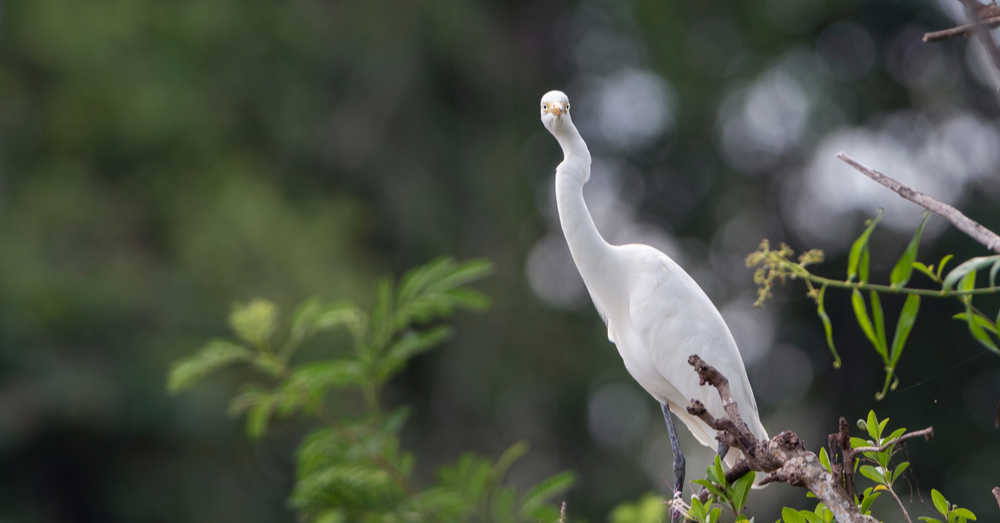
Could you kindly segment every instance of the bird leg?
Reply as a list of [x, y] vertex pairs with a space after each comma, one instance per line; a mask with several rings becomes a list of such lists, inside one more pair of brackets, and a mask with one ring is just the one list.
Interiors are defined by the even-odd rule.
[[717, 454], [720, 458], [724, 460], [730, 449], [729, 445], [724, 442], [719, 442], [717, 450]]
[[680, 446], [668, 404], [661, 404], [661, 405], [669, 436], [673, 455], [674, 489], [674, 496], [682, 495], [683, 484], [685, 475], [686, 461]]

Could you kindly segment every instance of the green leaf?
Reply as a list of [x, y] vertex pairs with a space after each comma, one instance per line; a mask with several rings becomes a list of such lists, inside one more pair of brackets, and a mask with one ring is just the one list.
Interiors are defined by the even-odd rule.
[[784, 507], [781, 512], [782, 520], [786, 523], [807, 523], [805, 518], [796, 510], [788, 507]]
[[285, 385], [286, 390], [304, 389], [314, 396], [318, 396], [330, 388], [341, 388], [354, 385], [361, 385], [368, 382], [359, 363], [354, 359], [337, 360], [313, 362], [301, 365], [295, 368], [290, 375]]
[[861, 439], [862, 438], [851, 437], [850, 439], [851, 447], [857, 449], [855, 448], [860, 448], [869, 446], [873, 446], [871, 442]]
[[829, 317], [825, 311], [824, 301], [825, 291], [828, 285], [824, 284], [821, 288], [817, 300], [817, 313], [823, 324], [828, 346], [835, 360], [833, 364], [834, 368], [839, 369], [841, 366], [841, 359], [834, 345], [832, 334], [832, 324]]
[[249, 361], [254, 358], [255, 353], [242, 345], [223, 340], [212, 340], [196, 354], [179, 360], [172, 364], [168, 379], [167, 388], [171, 393], [176, 393], [192, 385], [209, 373], [232, 363], [240, 361]]
[[722, 466], [720, 456], [716, 455], [714, 462], [714, 466], [719, 485], [725, 489], [729, 487], [729, 486], [726, 480], [725, 472]]
[[884, 484], [886, 483], [885, 478], [881, 472], [873, 466], [869, 465], [861, 465], [860, 470], [861, 474], [868, 478], [877, 483]]
[[292, 315], [291, 324], [290, 328], [292, 337], [300, 340], [305, 338], [308, 334], [312, 325], [316, 318], [322, 310], [322, 306], [319, 298], [314, 296], [308, 299], [298, 306]]
[[733, 488], [735, 494], [733, 498], [737, 510], [742, 509], [746, 503], [755, 478], [755, 471], [751, 471], [735, 481]]
[[869, 318], [865, 302], [859, 290], [854, 289], [852, 296], [852, 303], [859, 326], [862, 329], [866, 336], [879, 353], [882, 354], [882, 350], [879, 344], [879, 340]]
[[403, 335], [388, 348], [376, 372], [376, 379], [381, 382], [387, 379], [393, 374], [401, 370], [409, 359], [438, 345], [449, 339], [453, 334], [453, 329], [448, 326], [439, 326], [420, 332], [412, 331]]
[[360, 465], [334, 465], [303, 478], [297, 482], [288, 502], [295, 508], [304, 509], [319, 506], [340, 506], [344, 508], [369, 509], [391, 506], [392, 502], [400, 499], [405, 494], [389, 473], [383, 470]]
[[994, 255], [992, 256], [978, 257], [972, 258], [968, 260], [949, 272], [942, 285], [942, 290], [949, 290], [957, 283], [969, 274], [994, 263], [1000, 260], [1000, 255]]
[[937, 274], [937, 279], [939, 280], [941, 279], [941, 275], [945, 266], [955, 255], [950, 254], [945, 256], [944, 256], [938, 265]]
[[866, 495], [862, 501], [860, 510], [864, 514], [868, 513], [872, 504], [873, 504], [880, 495], [880, 493], [873, 493]]
[[704, 521], [707, 517], [707, 512], [705, 507], [698, 498], [695, 496], [691, 498], [689, 513], [693, 517], [698, 521]]
[[[996, 324], [985, 318], [977, 314], [973, 314], [972, 319], [977, 323], [985, 330], [998, 335], [998, 330]], [[969, 317], [967, 313], [964, 312], [953, 315], [953, 319], [968, 321]]]
[[899, 437], [905, 433], [906, 429], [904, 428], [899, 428], [894, 431], [888, 436], [884, 438], [883, 442], [888, 442], [895, 439]]
[[933, 265], [929, 267], [921, 262], [914, 262], [913, 267], [927, 276], [934, 281], [938, 281], [939, 279], [933, 271]]
[[708, 520], [709, 523], [717, 523], [721, 514], [721, 509], [717, 507], [712, 509], [710, 514]]
[[547, 500], [553, 497], [564, 493], [570, 489], [576, 481], [575, 473], [564, 471], [548, 478], [539, 483], [526, 493], [521, 504], [521, 514], [532, 513]]
[[892, 482], [894, 483], [909, 466], [909, 462], [903, 462], [898, 465], [893, 473], [892, 478]]
[[920, 517], [917, 519], [931, 523], [943, 523], [942, 521], [935, 518], [925, 517]]
[[249, 304], [234, 303], [228, 318], [228, 323], [237, 336], [259, 348], [265, 348], [269, 346], [269, 340], [275, 329], [278, 312], [275, 303], [262, 299], [254, 299]]
[[871, 290], [872, 318], [876, 331], [877, 336], [879, 341], [880, 353], [883, 357], [884, 362], [888, 365], [888, 348], [885, 326], [884, 313], [881, 305], [879, 296], [877, 292]]
[[817, 515], [811, 511], [802, 510], [798, 513], [809, 523], [825, 523], [822, 518]]
[[967, 300], [965, 304], [966, 306], [966, 315], [965, 317], [968, 328], [975, 339], [981, 344], [990, 350], [1000, 355], [1000, 350], [990, 337], [977, 321], [975, 321], [976, 315], [972, 312], [971, 300]]
[[852, 281], [858, 273], [858, 266], [862, 259], [862, 254], [867, 248], [869, 239], [873, 231], [883, 216], [883, 210], [879, 209], [877, 217], [871, 221], [865, 230], [853, 244], [849, 254], [847, 271], [848, 281]]
[[931, 494], [933, 503], [938, 512], [947, 517], [949, 510], [949, 504], [942, 494], [938, 491], [936, 489], [932, 489]]
[[825, 448], [821, 448], [819, 455], [819, 459], [822, 465], [827, 471], [832, 473], [832, 469], [830, 464], [829, 457], [827, 453]]
[[881, 429], [879, 422], [876, 415], [871, 409], [866, 420], [867, 430], [869, 434], [875, 442], [879, 442]]
[[925, 210], [923, 219], [917, 229], [911, 241], [893, 269], [890, 276], [891, 286], [894, 288], [899, 288], [905, 286], [911, 276], [914, 263], [916, 259], [920, 240], [923, 229], [930, 216], [930, 212]]
[[711, 493], [714, 497], [721, 499], [725, 497], [725, 493], [718, 488], [716, 484], [708, 480], [704, 479], [700, 479], [691, 481], [692, 484], [697, 484], [702, 486]]
[[261, 400], [252, 406], [247, 414], [247, 432], [249, 439], [254, 440], [258, 439], [266, 433], [270, 419], [279, 402], [280, 397], [275, 395], [266, 395], [261, 397]]
[[906, 342], [918, 315], [921, 299], [919, 295], [909, 295], [906, 300], [903, 307], [898, 320], [892, 343], [890, 355], [890, 367], [894, 369], [900, 357]]
[[506, 474], [511, 465], [528, 452], [529, 448], [528, 442], [521, 440], [509, 447], [498, 459], [492, 470], [492, 474], [496, 481], [500, 481]]
[[316, 314], [309, 328], [308, 334], [312, 334], [343, 326], [347, 328], [356, 340], [364, 336], [364, 332], [367, 327], [367, 317], [365, 313], [349, 302], [338, 302], [320, 309]]
[[954, 510], [954, 514], [961, 518], [965, 518], [966, 519], [976, 521], [976, 516], [972, 512], [967, 509], [963, 508], [958, 508]]
[[989, 280], [991, 288], [995, 288], [995, 281], [997, 273], [1000, 269], [1000, 260], [997, 260], [993, 265], [990, 271]]
[[866, 245], [862, 252], [861, 259], [858, 268], [858, 278], [861, 283], [868, 283], [870, 260], [870, 249], [868, 245]]

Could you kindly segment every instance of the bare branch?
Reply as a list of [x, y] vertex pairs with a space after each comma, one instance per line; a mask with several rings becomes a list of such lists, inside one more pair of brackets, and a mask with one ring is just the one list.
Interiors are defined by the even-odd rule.
[[978, 26], [987, 26], [992, 29], [1000, 24], [1000, 16], [995, 16], [981, 21], [967, 24], [944, 30], [926, 33], [923, 38], [924, 42], [928, 43], [941, 41], [950, 38], [962, 36], [966, 36], [974, 32]]
[[837, 157], [857, 170], [884, 186], [894, 191], [902, 197], [915, 203], [941, 216], [951, 222], [954, 226], [994, 252], [1000, 253], [1000, 236], [966, 216], [955, 208], [930, 196], [916, 190], [873, 169], [862, 164], [843, 152], [839, 152]]

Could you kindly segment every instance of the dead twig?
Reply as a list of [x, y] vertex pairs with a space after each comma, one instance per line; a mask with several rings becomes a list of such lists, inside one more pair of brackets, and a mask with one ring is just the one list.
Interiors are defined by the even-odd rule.
[[971, 219], [952, 206], [947, 204], [862, 164], [845, 153], [840, 151], [836, 157], [860, 172], [905, 198], [941, 216], [951, 222], [954, 226], [994, 252], [1000, 253], [1000, 236]]
[[923, 37], [923, 42], [928, 43], [936, 42], [955, 37], [966, 36], [972, 33], [980, 26], [988, 27], [992, 29], [1000, 24], [1000, 16], [994, 16], [980, 21], [967, 24], [944, 30], [926, 33]]

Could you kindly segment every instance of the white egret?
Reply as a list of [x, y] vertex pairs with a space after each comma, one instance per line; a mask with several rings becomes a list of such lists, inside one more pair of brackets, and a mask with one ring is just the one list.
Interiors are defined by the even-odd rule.
[[[687, 363], [688, 356], [696, 354], [729, 378], [732, 396], [737, 403], [744, 421], [758, 438], [767, 439], [739, 350], [721, 314], [697, 283], [671, 258], [652, 247], [640, 244], [612, 245], [606, 242], [597, 230], [584, 200], [583, 187], [590, 177], [591, 157], [587, 146], [572, 121], [568, 97], [561, 91], [549, 91], [541, 99], [541, 120], [561, 146], [565, 158], [556, 168], [555, 185], [559, 219], [573, 258], [598, 312], [607, 325], [609, 338], [616, 346], [630, 375], [661, 404], [674, 456], [675, 493], [683, 487], [685, 460], [678, 441], [671, 414], [676, 415], [702, 444], [713, 447], [716, 431], [685, 411], [691, 399], [699, 399], [712, 415], [719, 418], [726, 414], [715, 388], [700, 386], [698, 376]], [[739, 455], [729, 452], [727, 462], [731, 467]], [[726, 457], [728, 447], [719, 444], [719, 454]]]

